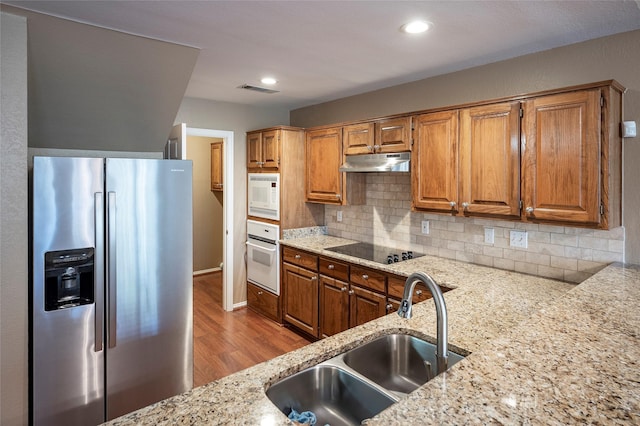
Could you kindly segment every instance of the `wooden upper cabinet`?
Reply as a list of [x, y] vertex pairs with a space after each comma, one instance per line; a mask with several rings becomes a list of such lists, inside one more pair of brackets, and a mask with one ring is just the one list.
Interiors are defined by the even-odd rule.
[[280, 131], [276, 130], [269, 131], [263, 132], [262, 137], [262, 168], [277, 168], [279, 165], [279, 132]]
[[343, 129], [343, 135], [344, 139], [343, 143], [345, 155], [373, 153], [373, 147], [375, 143], [375, 126], [373, 122], [368, 123], [363, 123], [346, 126]]
[[601, 165], [600, 161], [601, 139], [601, 89], [596, 89], [545, 96], [526, 101], [524, 107], [523, 131], [525, 135], [523, 162], [523, 185], [525, 216], [526, 220], [534, 220], [568, 222], [583, 224], [598, 224], [600, 220], [601, 186]]
[[342, 151], [342, 127], [333, 128], [307, 131], [305, 145], [306, 169], [306, 201], [311, 202], [318, 202], [330, 204], [343, 204], [343, 174], [339, 170], [343, 158]]
[[520, 212], [520, 102], [512, 102], [474, 107], [461, 110], [460, 117], [459, 161], [460, 165], [459, 173], [460, 195], [459, 206], [465, 214], [480, 214], [518, 217]]
[[211, 144], [211, 191], [223, 191], [223, 142], [215, 142]]
[[344, 145], [344, 155], [376, 153], [383, 153], [409, 151], [411, 148], [411, 117], [396, 118], [384, 119], [373, 122], [362, 123], [345, 126], [343, 129]]
[[261, 163], [262, 159], [262, 132], [256, 132], [254, 133], [247, 133], [247, 168], [260, 168]]
[[396, 118], [380, 120], [375, 123], [376, 143], [374, 147], [377, 153], [382, 153], [408, 151], [411, 149], [411, 117]]
[[280, 163], [279, 158], [279, 141], [280, 137], [279, 130], [264, 131], [252, 132], [247, 134], [247, 169], [277, 169]]
[[438, 211], [457, 211], [458, 189], [458, 110], [425, 114], [414, 117], [414, 142], [411, 171], [412, 179], [412, 196], [414, 208]]

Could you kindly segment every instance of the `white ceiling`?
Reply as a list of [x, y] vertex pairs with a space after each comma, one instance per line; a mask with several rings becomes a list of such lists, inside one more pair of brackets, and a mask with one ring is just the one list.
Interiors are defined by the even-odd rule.
[[[603, 36], [640, 28], [640, 1], [303, 1], [195, 1], [183, 0], [161, 1], [2, 1], [2, 3], [94, 25], [199, 48], [201, 50], [185, 96], [261, 106], [273, 106], [293, 109], [446, 73]], [[279, 80], [276, 94], [255, 93], [236, 88], [241, 84], [262, 85], [258, 80], [267, 74]], [[416, 17], [434, 23], [432, 30], [419, 36], [400, 33], [399, 26]]]

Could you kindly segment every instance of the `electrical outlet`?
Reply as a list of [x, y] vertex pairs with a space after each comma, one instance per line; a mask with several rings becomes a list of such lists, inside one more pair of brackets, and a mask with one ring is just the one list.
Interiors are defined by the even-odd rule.
[[337, 222], [342, 222], [343, 218], [343, 213], [340, 209], [339, 211], [338, 209], [336, 217]]
[[484, 231], [484, 242], [487, 244], [494, 244], [494, 229], [492, 228], [485, 228]]
[[510, 230], [510, 246], [520, 248], [527, 248], [528, 243], [527, 232], [519, 230]]
[[429, 221], [422, 221], [421, 226], [421, 230], [422, 234], [429, 234], [430, 230], [429, 223]]

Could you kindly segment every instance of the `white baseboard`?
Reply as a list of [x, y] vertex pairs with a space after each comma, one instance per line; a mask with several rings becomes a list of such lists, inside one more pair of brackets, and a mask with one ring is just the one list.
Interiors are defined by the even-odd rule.
[[208, 269], [196, 271], [193, 272], [193, 276], [203, 275], [206, 274], [214, 272], [221, 271], [221, 268], [212, 268]]
[[242, 301], [244, 302], [240, 302], [233, 305], [233, 309], [236, 310], [234, 309], [242, 308], [247, 306], [247, 301]]

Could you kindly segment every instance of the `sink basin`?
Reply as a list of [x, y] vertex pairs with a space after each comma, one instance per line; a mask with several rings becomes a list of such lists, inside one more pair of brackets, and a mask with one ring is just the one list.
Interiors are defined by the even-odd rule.
[[294, 408], [297, 412], [310, 411], [316, 415], [318, 425], [329, 424], [333, 426], [344, 425], [359, 425], [363, 420], [372, 417], [397, 401], [355, 376], [336, 366], [320, 364], [288, 377], [271, 386], [266, 392], [268, 398], [287, 416]]
[[[403, 393], [410, 393], [437, 375], [436, 352], [436, 345], [430, 343], [413, 336], [402, 334], [390, 334], [358, 347], [344, 354], [343, 361], [347, 366], [388, 390]], [[450, 367], [465, 357], [448, 351], [448, 366]]]

